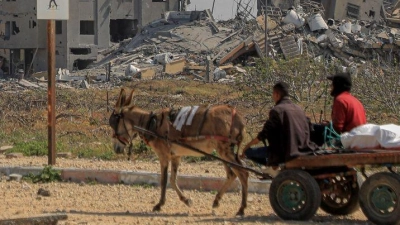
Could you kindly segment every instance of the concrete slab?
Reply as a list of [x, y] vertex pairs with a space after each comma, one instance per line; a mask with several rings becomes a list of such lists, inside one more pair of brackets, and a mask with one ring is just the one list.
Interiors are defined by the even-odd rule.
[[[144, 185], [159, 186], [160, 182], [160, 174], [143, 171], [134, 171], [102, 170], [87, 169], [65, 168], [54, 168], [61, 172], [61, 176], [63, 180], [68, 180], [74, 182], [82, 182], [95, 181], [101, 183], [120, 184], [118, 183], [131, 185], [133, 184]], [[178, 185], [183, 189], [189, 190], [210, 191], [215, 191], [221, 188], [226, 178], [180, 175], [178, 177]], [[7, 175], [14, 173], [24, 175], [28, 175], [29, 173], [38, 174], [44, 169], [40, 167], [0, 167], [0, 173]], [[251, 193], [267, 194], [271, 183], [270, 181], [249, 180], [248, 186], [248, 191]], [[232, 184], [228, 191], [234, 191], [236, 192], [241, 190], [241, 186], [239, 181], [237, 178]]]

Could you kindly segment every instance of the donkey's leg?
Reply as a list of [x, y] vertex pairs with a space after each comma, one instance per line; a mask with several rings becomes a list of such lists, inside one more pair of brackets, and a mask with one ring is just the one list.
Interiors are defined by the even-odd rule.
[[[244, 214], [244, 211], [247, 206], [248, 185], [248, 181], [249, 173], [246, 171], [242, 169], [236, 168], [232, 168], [233, 172], [237, 175], [241, 183], [242, 187], [242, 199], [241, 206], [239, 210], [236, 215], [241, 216], [245, 215]], [[236, 163], [241, 164], [240, 161], [236, 161]]]
[[[241, 183], [242, 187], [242, 199], [241, 206], [237, 213], [237, 215], [241, 216], [244, 215], [244, 211], [247, 206], [248, 183], [248, 176], [249, 176], [248, 172], [242, 169], [231, 167], [230, 169], [235, 176], [234, 175], [235, 179], [237, 175]], [[221, 158], [231, 162], [236, 163], [240, 165], [242, 164], [239, 159], [235, 157], [233, 149], [234, 146], [231, 146], [227, 143], [221, 143], [219, 144], [220, 154]], [[227, 188], [230, 186], [226, 187]]]
[[166, 159], [159, 158], [161, 167], [161, 196], [158, 204], [154, 206], [153, 211], [160, 211], [162, 206], [165, 204], [166, 195], [166, 191], [168, 175], [168, 167], [169, 161]]
[[186, 204], [187, 206], [191, 206], [192, 204], [192, 203], [191, 199], [186, 198], [180, 189], [177, 184], [177, 179], [178, 169], [181, 161], [181, 157], [179, 156], [174, 156], [171, 161], [171, 171], [170, 184], [174, 190], [175, 190], [178, 195], [180, 200]]
[[236, 178], [237, 177], [236, 175], [228, 165], [224, 164], [225, 170], [226, 170], [227, 178], [215, 197], [213, 204], [213, 208], [215, 208], [219, 207], [219, 202], [225, 193], [228, 188], [229, 188], [232, 183]]

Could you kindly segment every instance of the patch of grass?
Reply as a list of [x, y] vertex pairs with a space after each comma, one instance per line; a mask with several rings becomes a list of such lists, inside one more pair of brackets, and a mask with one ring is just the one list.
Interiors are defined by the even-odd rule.
[[[202, 156], [198, 157], [194, 156], [186, 156], [188, 157], [183, 157], [184, 161], [190, 163], [195, 163], [205, 161], [210, 161], [217, 160], [209, 156]], [[214, 150], [211, 154], [212, 155], [218, 157], [218, 155], [217, 151]]]
[[23, 178], [25, 179], [23, 180], [34, 182], [32, 183], [37, 183], [39, 182], [44, 183], [48, 183], [52, 182], [61, 181], [61, 175], [60, 171], [55, 170], [52, 166], [45, 166], [43, 170], [37, 175], [35, 175], [31, 173]]
[[97, 149], [87, 148], [83, 148], [78, 150], [77, 150], [76, 154], [78, 158], [97, 158], [103, 160], [111, 160], [115, 159], [116, 156], [114, 152], [110, 150], [106, 151], [104, 151]]
[[132, 147], [132, 153], [135, 154], [142, 154], [146, 153], [146, 154], [150, 152], [151, 150], [151, 148], [142, 141], [139, 141], [135, 143]]
[[150, 189], [155, 187], [155, 185], [151, 184], [144, 183], [142, 184], [136, 184], [132, 185], [132, 187], [139, 188]]

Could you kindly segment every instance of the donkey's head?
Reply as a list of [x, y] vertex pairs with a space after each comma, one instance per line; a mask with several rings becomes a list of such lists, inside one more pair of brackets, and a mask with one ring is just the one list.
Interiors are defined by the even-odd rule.
[[126, 96], [126, 91], [122, 88], [119, 97], [115, 107], [109, 119], [109, 124], [112, 128], [114, 132], [113, 137], [114, 149], [115, 153], [119, 154], [124, 153], [125, 147], [131, 143], [132, 139], [136, 137], [137, 132], [128, 131], [131, 126], [124, 118], [124, 112], [131, 103], [134, 91], [130, 93], [129, 97]]

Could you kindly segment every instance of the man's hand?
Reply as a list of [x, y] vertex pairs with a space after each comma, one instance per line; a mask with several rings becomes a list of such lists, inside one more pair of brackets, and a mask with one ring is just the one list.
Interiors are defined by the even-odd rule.
[[247, 158], [246, 157], [245, 153], [248, 148], [250, 148], [250, 146], [248, 145], [246, 145], [242, 152], [242, 154], [240, 156], [241, 159]]
[[328, 126], [330, 125], [330, 121], [324, 120], [321, 122], [321, 125]]

